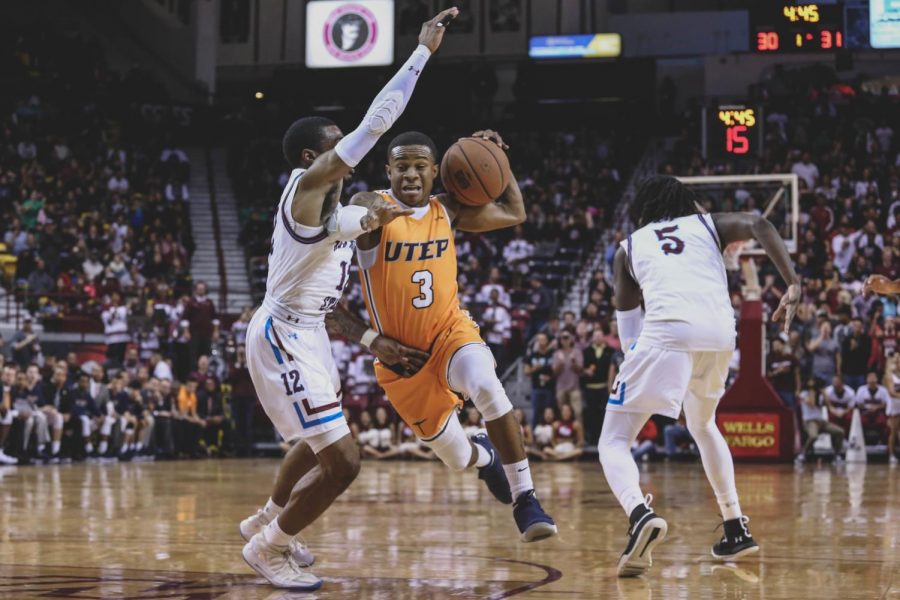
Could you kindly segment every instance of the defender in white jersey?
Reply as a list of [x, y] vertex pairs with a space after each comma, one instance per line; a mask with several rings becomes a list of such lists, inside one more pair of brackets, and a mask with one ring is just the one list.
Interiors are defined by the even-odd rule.
[[697, 206], [692, 193], [675, 178], [655, 175], [641, 183], [629, 212], [638, 229], [623, 242], [614, 259], [615, 299], [618, 326], [625, 357], [611, 393], [598, 448], [607, 482], [630, 518], [629, 541], [618, 563], [618, 576], [637, 576], [650, 568], [652, 549], [665, 538], [668, 523], [653, 512], [640, 489], [638, 470], [629, 449], [651, 414], [659, 414], [675, 418], [683, 411], [724, 518], [724, 537], [712, 548], [713, 557], [727, 561], [758, 550], [739, 506], [730, 451], [715, 423], [715, 410], [722, 395], [735, 343], [735, 324], [721, 249], [734, 242], [756, 239], [773, 261], [789, 287], [772, 318], [784, 318], [787, 331], [799, 301], [799, 282], [782, 239], [768, 220], [748, 213], [704, 214]]
[[313, 521], [353, 482], [359, 470], [359, 451], [343, 416], [340, 398], [340, 383], [326, 330], [326, 316], [336, 320], [345, 336], [364, 345], [382, 360], [402, 365], [413, 374], [428, 360], [428, 354], [404, 346], [367, 329], [363, 321], [336, 307], [347, 282], [356, 237], [413, 212], [388, 201], [366, 207], [338, 205], [343, 181], [401, 114], [429, 57], [439, 47], [446, 26], [459, 12], [451, 7], [423, 25], [417, 49], [375, 99], [359, 127], [344, 138], [334, 122], [316, 116], [298, 120], [286, 132], [283, 142], [284, 155], [293, 170], [276, 209], [265, 300], [248, 325], [246, 339], [247, 364], [262, 406], [284, 440], [295, 443], [280, 467], [272, 495], [265, 506], [239, 524], [242, 536], [248, 541], [241, 552], [247, 563], [276, 587], [310, 590], [320, 588], [322, 581], [306, 570], [315, 559], [296, 535]]

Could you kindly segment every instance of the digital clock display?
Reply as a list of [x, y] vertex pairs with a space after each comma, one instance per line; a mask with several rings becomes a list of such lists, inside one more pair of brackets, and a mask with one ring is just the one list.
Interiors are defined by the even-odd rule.
[[758, 156], [762, 151], [762, 114], [759, 108], [742, 105], [721, 105], [716, 108], [704, 108], [702, 143], [704, 157], [716, 159], [750, 157]]
[[836, 51], [844, 47], [844, 29], [843, 6], [835, 4], [794, 3], [786, 2], [758, 2], [750, 10], [750, 47], [756, 51], [762, 53]]

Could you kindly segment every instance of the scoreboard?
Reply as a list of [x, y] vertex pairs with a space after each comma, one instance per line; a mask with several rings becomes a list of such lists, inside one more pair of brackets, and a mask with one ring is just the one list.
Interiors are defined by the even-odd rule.
[[742, 105], [720, 105], [716, 108], [704, 108], [703, 112], [701, 137], [703, 158], [719, 159], [753, 157], [761, 155], [763, 148], [763, 117], [761, 108]]
[[764, 1], [753, 3], [749, 10], [750, 22], [750, 50], [762, 53], [836, 51], [845, 47], [844, 7], [840, 4], [798, 3], [787, 1]]

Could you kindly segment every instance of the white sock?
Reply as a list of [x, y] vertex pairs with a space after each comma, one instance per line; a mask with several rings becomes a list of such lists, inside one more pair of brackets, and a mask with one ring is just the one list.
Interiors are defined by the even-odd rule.
[[486, 466], [491, 462], [491, 456], [489, 452], [480, 444], [473, 444], [477, 452], [477, 456], [475, 464], [478, 468]]
[[46, 444], [42, 443], [41, 443], [37, 445], [37, 451], [39, 454], [43, 452], [45, 448]]
[[59, 453], [61, 445], [61, 441], [52, 441], [51, 445], [52, 453], [53, 454], [55, 455]]
[[277, 547], [284, 547], [288, 545], [294, 536], [286, 533], [281, 529], [276, 518], [273, 520], [264, 528], [263, 533], [265, 540], [270, 544]]
[[723, 499], [718, 501], [719, 506], [724, 520], [731, 520], [739, 518], [743, 516], [736, 493], [732, 499]]
[[93, 452], [93, 445], [91, 442], [87, 442], [85, 445], [85, 451], [89, 454]]
[[283, 510], [284, 507], [277, 505], [270, 497], [265, 505], [262, 510], [268, 522], [272, 522], [276, 520]]
[[142, 447], [142, 443], [140, 442], [138, 442], [134, 444], [133, 447], [135, 451], [141, 451]]
[[107, 451], [108, 447], [108, 443], [106, 440], [102, 440], [99, 444], [99, 449], [98, 449], [100, 454], [105, 454]]
[[528, 491], [534, 489], [528, 458], [512, 464], [504, 464], [503, 468], [509, 482], [512, 495], [514, 501], [523, 493]]

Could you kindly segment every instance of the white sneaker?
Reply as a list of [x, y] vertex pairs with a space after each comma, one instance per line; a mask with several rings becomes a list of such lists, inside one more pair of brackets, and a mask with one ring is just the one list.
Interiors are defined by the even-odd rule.
[[[241, 535], [245, 541], [250, 541], [252, 537], [261, 532], [269, 522], [262, 509], [259, 509], [256, 514], [244, 519], [239, 526]], [[289, 547], [292, 557], [300, 567], [311, 567], [315, 562], [315, 557], [301, 537], [297, 535], [290, 542]]]
[[11, 465], [15, 465], [18, 463], [18, 459], [7, 455], [0, 449], [0, 464]]
[[242, 555], [247, 564], [266, 579], [275, 587], [309, 591], [317, 590], [322, 584], [322, 580], [311, 573], [302, 569], [293, 559], [290, 552], [287, 548], [281, 549], [271, 545], [266, 541], [262, 533], [258, 533], [252, 537], [242, 550]]

